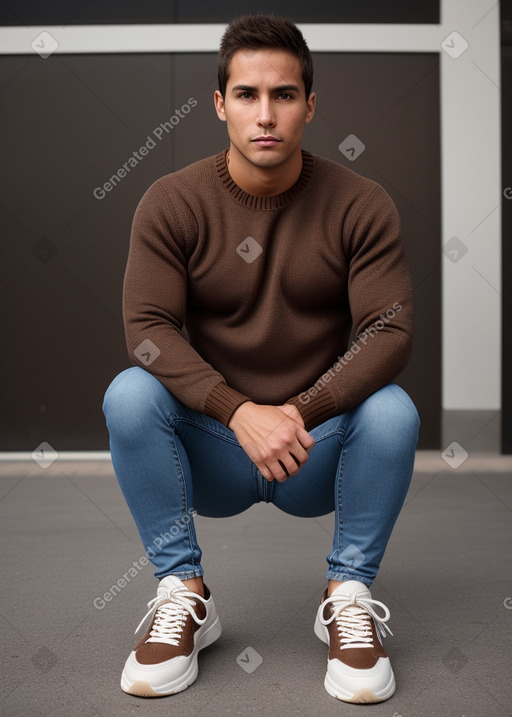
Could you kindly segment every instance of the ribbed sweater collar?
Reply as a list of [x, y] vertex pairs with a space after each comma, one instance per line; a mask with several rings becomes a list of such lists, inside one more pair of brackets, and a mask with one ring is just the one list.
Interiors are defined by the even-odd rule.
[[271, 210], [279, 209], [293, 202], [302, 192], [309, 182], [313, 174], [314, 162], [314, 158], [312, 154], [302, 149], [302, 168], [301, 173], [296, 183], [289, 189], [281, 194], [270, 196], [258, 196], [252, 195], [244, 191], [234, 182], [229, 173], [226, 160], [227, 149], [215, 156], [215, 166], [219, 177], [227, 190], [235, 200], [252, 209]]

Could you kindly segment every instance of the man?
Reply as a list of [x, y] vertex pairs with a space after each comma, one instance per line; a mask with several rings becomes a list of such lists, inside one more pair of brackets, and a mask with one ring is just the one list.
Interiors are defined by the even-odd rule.
[[[382, 639], [390, 611], [369, 592], [410, 483], [419, 423], [417, 413], [407, 394], [391, 382], [406, 364], [410, 354], [413, 313], [411, 282], [405, 260], [396, 208], [383, 188], [343, 166], [301, 150], [304, 125], [313, 119], [312, 58], [296, 25], [274, 16], [256, 15], [237, 18], [227, 28], [220, 47], [215, 105], [217, 116], [228, 124], [229, 149], [157, 180], [144, 195], [135, 213], [124, 287], [124, 313], [129, 354], [136, 365], [118, 376], [108, 390], [104, 404], [116, 474], [160, 583], [155, 597], [148, 605], [149, 626], [124, 665], [122, 690], [142, 697], [172, 694], [187, 688], [198, 676], [198, 652], [217, 639], [222, 631], [212, 597], [204, 582], [193, 518], [196, 513], [217, 518], [237, 514], [262, 499], [295, 516], [316, 516], [335, 511], [333, 548], [328, 557], [328, 585], [316, 617], [315, 634], [330, 646], [325, 687], [331, 696], [350, 702], [377, 702], [391, 697], [396, 686]], [[185, 324], [189, 341], [180, 333]]]

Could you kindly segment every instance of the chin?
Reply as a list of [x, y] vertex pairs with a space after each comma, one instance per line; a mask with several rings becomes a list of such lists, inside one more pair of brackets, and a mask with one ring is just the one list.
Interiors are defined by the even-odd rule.
[[278, 153], [271, 150], [269, 151], [252, 153], [248, 158], [251, 163], [261, 168], [278, 166], [286, 162], [287, 157], [284, 157], [280, 152]]
[[275, 157], [273, 158], [259, 158], [252, 162], [252, 164], [260, 168], [266, 168], [277, 167], [284, 164], [284, 160], [280, 158]]

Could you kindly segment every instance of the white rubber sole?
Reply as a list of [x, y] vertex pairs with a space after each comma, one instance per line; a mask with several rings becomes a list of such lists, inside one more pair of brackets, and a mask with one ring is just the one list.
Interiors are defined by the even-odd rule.
[[[124, 692], [132, 695], [144, 697], [157, 697], [175, 694], [184, 690], [194, 683], [198, 675], [198, 653], [218, 639], [222, 631], [218, 615], [212, 624], [203, 632], [197, 631], [196, 636], [200, 632], [196, 646], [188, 659], [189, 663], [184, 672], [174, 679], [166, 683], [157, 686], [144, 679], [144, 672], [150, 672], [151, 666], [140, 666], [136, 661], [135, 652], [131, 653], [124, 668], [121, 679], [121, 687]], [[129, 676], [129, 672], [138, 674], [139, 680]], [[159, 671], [163, 668], [155, 666], [158, 670]]]
[[368, 704], [382, 702], [387, 700], [394, 694], [396, 687], [394, 676], [392, 673], [388, 684], [381, 690], [374, 691], [369, 688], [364, 688], [360, 689], [355, 692], [343, 690], [337, 682], [335, 683], [330, 677], [328, 671], [324, 681], [324, 686], [327, 692], [333, 697], [341, 701], [358, 704]]
[[[387, 684], [381, 688], [377, 690], [369, 688], [362, 688], [355, 690], [343, 687], [339, 684], [339, 680], [334, 680], [329, 671], [330, 662], [328, 659], [328, 667], [324, 682], [324, 686], [327, 692], [333, 697], [344, 702], [360, 704], [367, 704], [381, 702], [390, 698], [394, 693], [396, 689], [396, 685], [394, 675], [390, 665], [389, 666], [390, 675]], [[320, 622], [317, 617], [315, 621], [314, 632], [321, 641], [328, 645], [330, 644], [329, 635], [327, 627]]]

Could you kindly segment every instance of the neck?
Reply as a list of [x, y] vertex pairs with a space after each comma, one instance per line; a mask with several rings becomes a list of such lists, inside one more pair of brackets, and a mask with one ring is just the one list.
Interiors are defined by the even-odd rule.
[[231, 145], [226, 157], [229, 172], [232, 179], [243, 191], [255, 196], [272, 196], [280, 194], [291, 188], [299, 179], [302, 169], [302, 155], [300, 147], [285, 163], [275, 167], [259, 167], [249, 162]]

